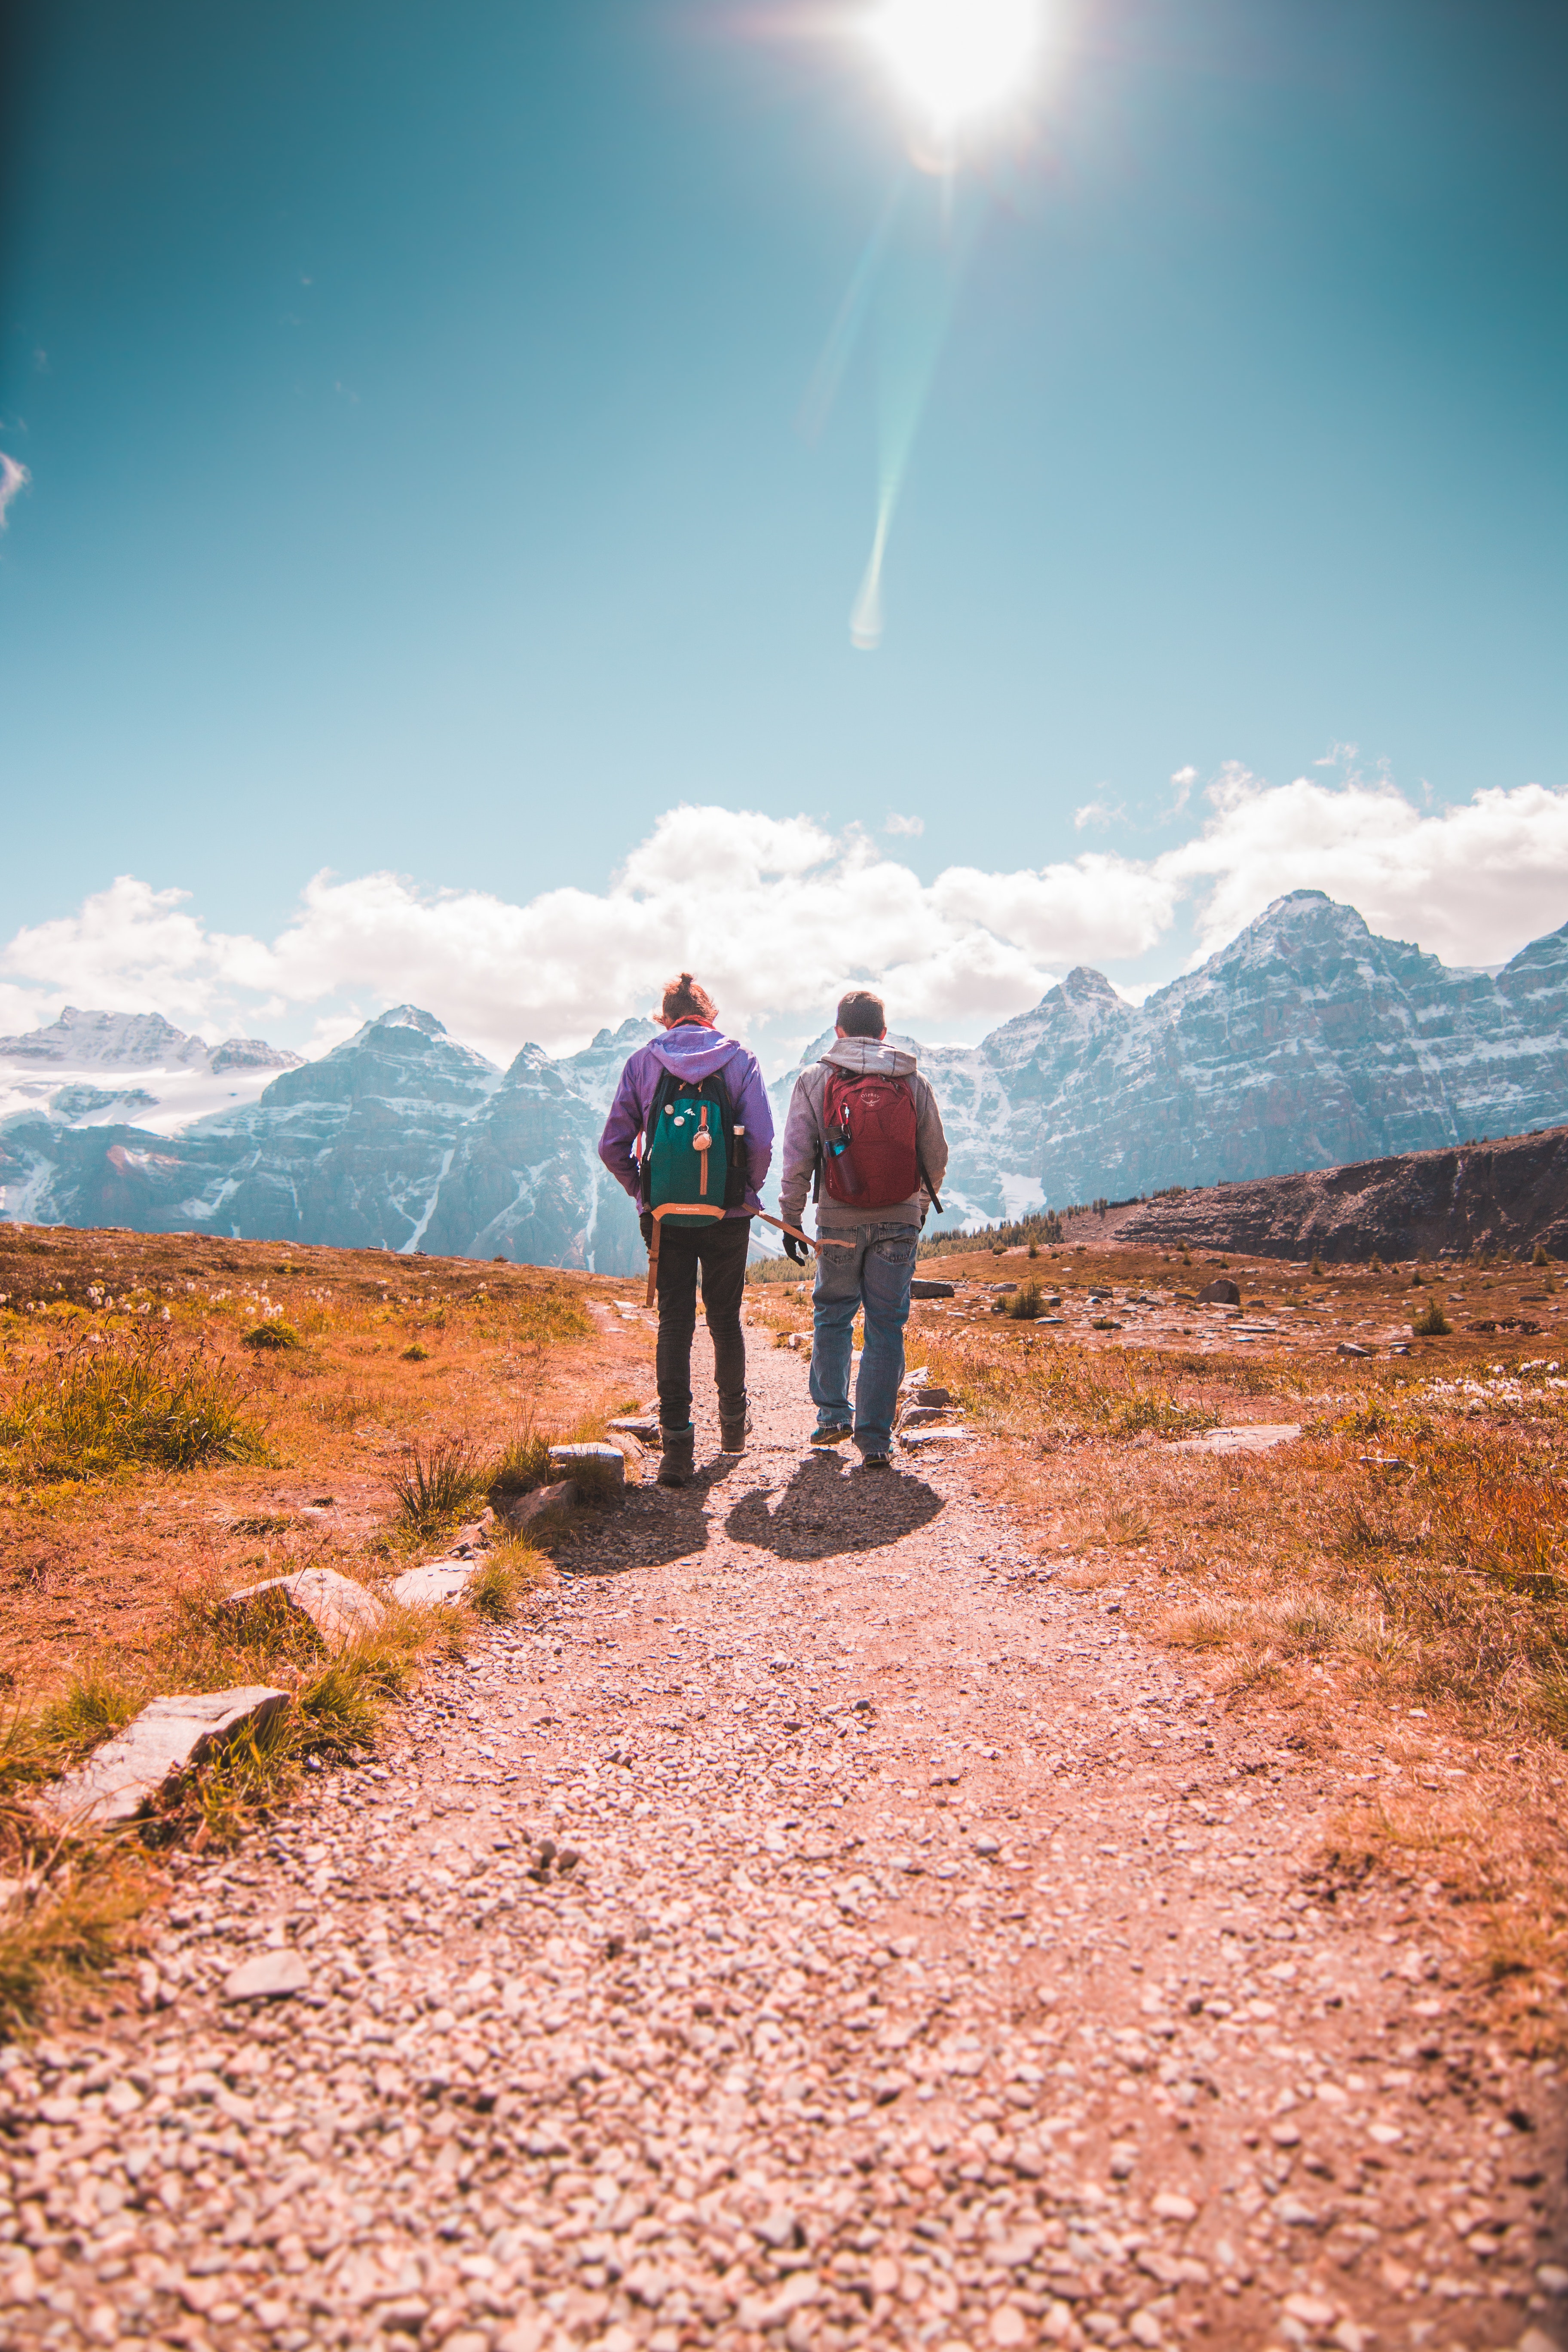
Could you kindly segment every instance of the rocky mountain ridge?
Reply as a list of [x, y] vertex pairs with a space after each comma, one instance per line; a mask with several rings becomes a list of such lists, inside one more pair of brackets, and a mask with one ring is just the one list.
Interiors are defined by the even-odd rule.
[[[1354, 909], [1304, 890], [1284, 897], [1200, 969], [1130, 1006], [1100, 973], [1082, 968], [974, 1046], [916, 1048], [942, 1104], [952, 1148], [943, 1223], [972, 1225], [1102, 1197], [1121, 1199], [1457, 1147], [1471, 1137], [1515, 1134], [1568, 1120], [1568, 926], [1530, 944], [1498, 972], [1447, 968], [1413, 945], [1376, 938]], [[47, 1223], [207, 1230], [258, 1237], [634, 1270], [644, 1259], [632, 1207], [597, 1161], [596, 1139], [622, 1064], [653, 1024], [630, 1019], [562, 1058], [527, 1044], [505, 1070], [454, 1041], [431, 1013], [407, 1004], [383, 1014], [324, 1056], [276, 1070], [258, 1095], [182, 1125], [142, 1114], [121, 1093], [76, 1113], [64, 1087], [0, 1119], [0, 1214]], [[182, 1034], [153, 1017], [121, 1033], [124, 1054], [168, 1053]], [[108, 1024], [131, 1016], [71, 1014], [72, 1034], [105, 1041], [97, 1076], [140, 1066], [110, 1052]], [[795, 1071], [769, 1088], [781, 1130]]]

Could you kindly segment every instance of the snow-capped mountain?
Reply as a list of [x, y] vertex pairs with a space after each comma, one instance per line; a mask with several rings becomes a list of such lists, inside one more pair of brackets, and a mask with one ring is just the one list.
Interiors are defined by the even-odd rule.
[[[1131, 1007], [1100, 973], [1081, 968], [975, 1046], [916, 1049], [942, 1102], [952, 1147], [943, 1223], [979, 1223], [1050, 1206], [1361, 1161], [1542, 1128], [1568, 1118], [1568, 926], [1531, 943], [1498, 972], [1447, 968], [1415, 947], [1374, 937], [1354, 909], [1304, 890], [1280, 899], [1208, 963]], [[595, 1142], [622, 1064], [653, 1024], [632, 1019], [561, 1059], [526, 1045], [505, 1071], [453, 1040], [432, 1014], [406, 1004], [383, 1015], [319, 1060], [302, 1064], [247, 1040], [211, 1050], [155, 1018], [69, 1013], [51, 1030], [0, 1043], [0, 1069], [29, 1090], [0, 1121], [0, 1215], [39, 1222], [182, 1229], [632, 1271], [643, 1262], [632, 1206], [599, 1165]], [[245, 1097], [182, 1116], [175, 1081], [184, 1069], [202, 1087], [244, 1083]], [[780, 1130], [795, 1071], [770, 1088]]]
[[174, 1026], [161, 1016], [87, 1011], [68, 1006], [53, 1024], [19, 1035], [0, 1038], [0, 1121], [18, 1112], [42, 1112], [62, 1124], [72, 1126], [134, 1121], [148, 1132], [171, 1133], [208, 1113], [254, 1099], [279, 1072], [299, 1066], [300, 1056], [255, 1039], [234, 1036], [215, 1046]]

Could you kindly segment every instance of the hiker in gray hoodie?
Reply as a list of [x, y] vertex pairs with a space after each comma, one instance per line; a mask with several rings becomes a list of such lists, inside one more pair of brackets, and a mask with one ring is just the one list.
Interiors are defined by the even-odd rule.
[[[904, 1367], [903, 1340], [919, 1231], [946, 1173], [947, 1144], [935, 1097], [911, 1053], [887, 1044], [884, 1003], [869, 992], [853, 991], [838, 1003], [835, 1045], [796, 1080], [784, 1137], [781, 1213], [785, 1225], [800, 1226], [809, 1187], [816, 1195], [817, 1253], [810, 1393], [818, 1412], [812, 1444], [829, 1447], [852, 1435], [867, 1469], [889, 1467], [893, 1415]], [[848, 1393], [854, 1317], [864, 1308], [865, 1340], [852, 1416]], [[805, 1264], [805, 1245], [786, 1233], [784, 1249], [797, 1263]], [[889, 1184], [910, 1180], [907, 1197], [889, 1198]], [[868, 1081], [864, 1120], [857, 1098], [860, 1080]]]

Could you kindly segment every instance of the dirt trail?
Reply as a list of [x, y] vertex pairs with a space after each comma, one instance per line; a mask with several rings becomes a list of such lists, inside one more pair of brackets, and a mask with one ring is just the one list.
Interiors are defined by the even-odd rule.
[[[563, 1562], [578, 1570], [527, 1624], [489, 1634], [429, 1682], [373, 1768], [323, 1777], [271, 1836], [221, 1862], [189, 1861], [137, 2023], [5, 2056], [17, 2242], [0, 2249], [0, 2342], [213, 2347], [447, 2345], [449, 2352], [741, 2347], [1137, 2345], [1489, 2346], [1555, 2342], [1556, 2082], [1488, 2047], [1468, 2020], [1428, 1896], [1320, 1888], [1310, 1876], [1337, 1777], [1211, 1715], [1198, 1684], [1123, 1627], [1113, 1598], [1059, 1590], [952, 1452], [881, 1476], [804, 1453], [805, 1360], [757, 1337], [753, 1445], [679, 1496], [645, 1488]], [[219, 1991], [239, 1960], [283, 1946], [303, 1956], [311, 1989], [277, 2004], [226, 2005]]]

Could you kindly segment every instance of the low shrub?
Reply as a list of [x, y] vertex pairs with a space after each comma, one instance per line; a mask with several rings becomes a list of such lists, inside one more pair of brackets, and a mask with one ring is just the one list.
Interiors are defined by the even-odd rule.
[[264, 1321], [242, 1334], [242, 1344], [257, 1351], [278, 1351], [301, 1349], [305, 1342], [293, 1324], [283, 1318], [279, 1318]]
[[1445, 1336], [1450, 1333], [1451, 1327], [1439, 1302], [1434, 1298], [1417, 1314], [1412, 1318], [1411, 1326], [1413, 1333], [1419, 1337]]

